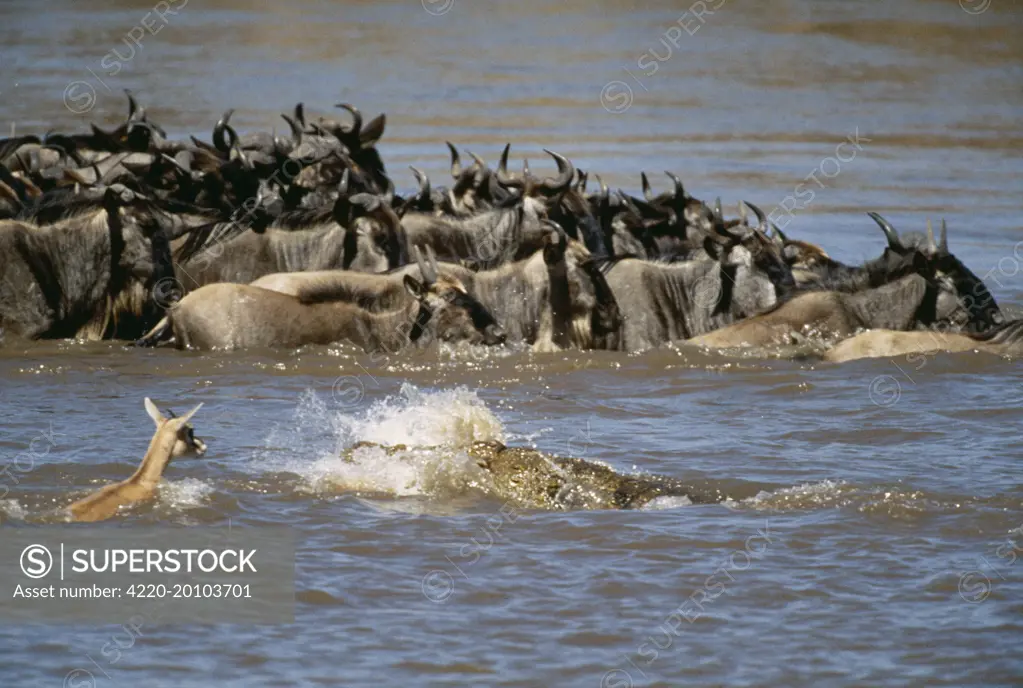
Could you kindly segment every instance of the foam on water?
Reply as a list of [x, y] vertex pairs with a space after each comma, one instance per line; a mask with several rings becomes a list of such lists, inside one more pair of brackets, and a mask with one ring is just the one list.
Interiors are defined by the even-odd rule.
[[15, 499], [4, 499], [0, 501], [0, 516], [4, 517], [4, 520], [25, 520], [27, 513], [23, 506]]
[[192, 478], [185, 478], [180, 480], [162, 482], [159, 491], [159, 500], [161, 504], [175, 510], [180, 510], [203, 505], [216, 490], [214, 486], [209, 484], [204, 481]]
[[[256, 457], [257, 466], [263, 472], [287, 472], [300, 476], [302, 483], [299, 488], [316, 493], [356, 492], [381, 493], [399, 497], [443, 494], [451, 497], [478, 483], [481, 471], [463, 450], [474, 441], [492, 439], [504, 440], [504, 430], [500, 421], [475, 392], [464, 387], [428, 392], [406, 383], [397, 395], [379, 401], [360, 411], [338, 410], [311, 391], [303, 396], [294, 414], [293, 423], [283, 432], [273, 432], [267, 444], [288, 448], [280, 450], [262, 450]], [[389, 452], [380, 447], [364, 446], [353, 448], [360, 441], [390, 446], [402, 444], [408, 446], [407, 450]]]

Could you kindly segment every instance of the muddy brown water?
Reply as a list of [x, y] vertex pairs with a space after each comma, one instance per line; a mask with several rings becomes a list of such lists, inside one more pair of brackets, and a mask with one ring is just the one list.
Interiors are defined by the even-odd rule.
[[[1020, 685], [1023, 483], [1020, 477], [1021, 375], [1019, 363], [977, 353], [833, 364], [759, 358], [731, 359], [671, 345], [643, 353], [475, 351], [441, 348], [382, 360], [339, 347], [273, 352], [201, 353], [50, 342], [0, 348], [0, 467], [6, 468], [0, 523], [16, 528], [133, 469], [151, 436], [143, 396], [180, 411], [205, 402], [193, 423], [210, 448], [204, 459], [172, 463], [157, 503], [122, 516], [122, 524], [290, 525], [300, 539], [294, 626], [153, 627], [114, 663], [101, 654], [112, 626], [0, 626], [4, 682], [13, 686], [504, 685], [508, 686], [847, 685]], [[600, 2], [319, 2], [167, 1], [179, 14], [146, 18], [150, 3], [11, 0], [0, 5], [0, 128], [35, 132], [117, 120], [130, 87], [171, 134], [205, 136], [221, 111], [234, 106], [240, 129], [287, 127], [277, 115], [301, 99], [316, 114], [343, 100], [389, 117], [381, 153], [399, 188], [412, 188], [411, 163], [446, 182], [446, 139], [493, 161], [506, 140], [538, 170], [553, 169], [540, 150], [549, 146], [634, 193], [642, 169], [661, 187], [672, 169], [699, 198], [748, 199], [771, 210], [785, 229], [851, 263], [879, 254], [883, 237], [864, 212], [876, 209], [901, 229], [921, 230], [927, 217], [948, 219], [951, 249], [982, 277], [1005, 308], [1023, 305], [1022, 222], [1023, 5], [1009, 0], [816, 1]], [[522, 512], [504, 518], [476, 468], [451, 456], [415, 464], [381, 460], [346, 466], [336, 451], [359, 440], [457, 447], [484, 436], [605, 462], [623, 472], [652, 472], [719, 485], [742, 497], [717, 507], [664, 503], [636, 512]]]

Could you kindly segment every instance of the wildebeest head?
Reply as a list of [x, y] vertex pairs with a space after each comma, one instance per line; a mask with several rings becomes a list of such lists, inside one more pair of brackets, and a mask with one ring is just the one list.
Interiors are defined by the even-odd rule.
[[396, 213], [382, 198], [361, 192], [350, 197], [340, 195], [334, 205], [333, 215], [336, 222], [346, 229], [342, 268], [364, 272], [381, 272], [401, 266], [407, 262], [407, 254], [404, 230]]
[[482, 160], [475, 156], [473, 164], [464, 169], [457, 149], [449, 140], [446, 144], [451, 155], [450, 172], [454, 185], [444, 191], [439, 208], [441, 213], [459, 217], [468, 217], [493, 206], [488, 199], [492, 196], [491, 189], [484, 187], [490, 185], [491, 173]]
[[791, 269], [810, 269], [822, 264], [830, 264], [835, 263], [822, 247], [812, 243], [799, 240], [794, 240], [785, 235], [775, 224], [771, 223], [771, 228], [773, 232], [775, 242], [779, 247], [786, 262]]
[[347, 111], [352, 117], [352, 125], [346, 126], [336, 121], [324, 121], [322, 125], [346, 147], [352, 163], [352, 172], [366, 179], [371, 190], [376, 193], [384, 193], [387, 188], [388, 180], [383, 162], [375, 146], [383, 135], [386, 125], [386, 115], [382, 113], [365, 125], [361, 111], [354, 106], [346, 103], [337, 103], [335, 107]]
[[[705, 250], [712, 256], [721, 261], [724, 265], [747, 269], [755, 281], [764, 282], [761, 291], [778, 300], [784, 298], [796, 285], [790, 268], [779, 245], [767, 236], [767, 219], [761, 209], [749, 202], [744, 202], [758, 217], [758, 226], [747, 228], [740, 235], [734, 230], [719, 229], [715, 234], [708, 235], [705, 241]], [[736, 229], [742, 231], [742, 226]]]
[[889, 243], [882, 259], [890, 263], [920, 253], [926, 261], [927, 272], [924, 276], [936, 283], [940, 289], [938, 300], [938, 320], [950, 322], [956, 329], [963, 329], [969, 332], [983, 332], [1005, 321], [995, 300], [981, 279], [972, 272], [955, 256], [948, 250], [947, 228], [943, 220], [939, 241], [935, 240], [929, 221], [927, 234], [910, 233], [901, 238], [889, 222], [876, 213], [869, 213], [885, 234]]
[[405, 288], [420, 302], [420, 311], [410, 338], [416, 342], [427, 328], [441, 341], [454, 342], [465, 342], [490, 346], [501, 344], [505, 341], [506, 335], [493, 316], [479, 301], [469, 294], [460, 280], [449, 276], [438, 276], [436, 258], [428, 246], [429, 264], [425, 261], [417, 245], [414, 251], [423, 281], [419, 282], [409, 274], [404, 277]]

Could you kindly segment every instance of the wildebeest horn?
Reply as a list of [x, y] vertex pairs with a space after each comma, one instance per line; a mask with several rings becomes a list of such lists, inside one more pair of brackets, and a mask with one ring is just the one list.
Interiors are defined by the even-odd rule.
[[[748, 218], [745, 204], [739, 201], [738, 206], [738, 210], [740, 222], [743, 226], [748, 226]], [[771, 227], [774, 227], [773, 222]]]
[[641, 172], [641, 180], [642, 190], [644, 197], [648, 202], [654, 200], [654, 194], [652, 190], [647, 176], [645, 172]]
[[905, 248], [901, 242], [896, 231], [888, 221], [875, 212], [868, 212], [868, 216], [877, 223], [884, 233], [891, 248], [901, 251]]
[[428, 285], [433, 284], [436, 280], [437, 276], [435, 273], [425, 262], [419, 245], [415, 245], [413, 248], [413, 252], [422, 277], [425, 284]]
[[355, 137], [358, 137], [362, 129], [363, 119], [360, 111], [355, 107], [349, 104], [343, 103], [336, 103], [335, 107], [346, 110], [352, 115], [353, 121], [351, 128], [345, 131], [346, 134], [350, 134]]
[[510, 150], [510, 143], [506, 143], [506, 145], [503, 150], [500, 157], [498, 167], [498, 171], [507, 174], [507, 167], [508, 157]]
[[126, 96], [127, 96], [129, 105], [129, 112], [127, 121], [131, 121], [134, 117], [139, 108], [137, 103], [130, 89], [123, 89]]
[[486, 169], [487, 165], [484, 160], [472, 152], [467, 150], [468, 155], [473, 158], [476, 164], [481, 168]]
[[581, 193], [585, 193], [588, 180], [588, 173], [581, 169], [576, 169], [576, 186], [577, 190]]
[[450, 171], [452, 178], [457, 180], [460, 176], [462, 171], [460, 158], [457, 150], [451, 142], [447, 141], [445, 142], [449, 149], [451, 157], [451, 162]]
[[338, 189], [339, 196], [343, 196], [347, 195], [349, 189], [350, 177], [350, 171], [347, 167], [342, 173], [341, 179], [339, 184]]
[[296, 146], [300, 144], [302, 139], [302, 127], [298, 124], [296, 120], [286, 114], [281, 114], [282, 118], [289, 124], [293, 140]]
[[927, 243], [928, 250], [932, 251], [936, 251], [937, 247], [930, 218], [926, 220], [927, 239], [928, 245]]
[[563, 156], [545, 148], [544, 152], [551, 156], [557, 164], [560, 175], [556, 178], [550, 179], [545, 179], [542, 184], [547, 189], [553, 191], [562, 191], [568, 188], [572, 181], [575, 175], [575, 169], [571, 162]]
[[944, 253], [948, 253], [947, 232], [946, 222], [944, 217], [941, 222], [941, 226], [939, 238], [938, 247], [939, 252]]
[[225, 142], [224, 137], [225, 130], [229, 125], [229, 120], [235, 109], [228, 109], [216, 123], [213, 132], [213, 142], [216, 149], [224, 153], [229, 153], [231, 146]]
[[[767, 228], [767, 220], [765, 215], [759, 207], [747, 201], [742, 202], [751, 209], [758, 219], [758, 229], [766, 234]], [[720, 218], [720, 207], [717, 212], [718, 212]]]
[[410, 165], [410, 168], [413, 173], [420, 188], [419, 193], [422, 198], [427, 199], [430, 197], [431, 190], [430, 183], [428, 176], [414, 166]]
[[770, 225], [775, 235], [784, 243], [788, 243], [788, 239], [786, 235], [784, 235], [781, 229], [777, 227], [777, 225], [772, 222]]
[[436, 280], [439, 272], [439, 268], [434, 250], [433, 251], [432, 245], [427, 245], [426, 248], [428, 261], [431, 269], [432, 279], [434, 281]]
[[669, 171], [665, 171], [665, 174], [674, 182], [674, 198], [677, 200], [681, 200], [685, 198], [685, 191], [682, 182], [678, 176]]
[[600, 188], [600, 192], [602, 196], [608, 196], [608, 187], [602, 179], [600, 175], [595, 173], [595, 177], [598, 183]]

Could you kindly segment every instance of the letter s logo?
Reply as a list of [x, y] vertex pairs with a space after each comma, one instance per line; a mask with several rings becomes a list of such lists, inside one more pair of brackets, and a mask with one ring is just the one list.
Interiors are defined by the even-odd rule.
[[24, 574], [30, 578], [37, 579], [43, 578], [52, 570], [53, 560], [51, 553], [44, 545], [34, 544], [25, 548], [22, 553], [20, 559], [21, 568]]

